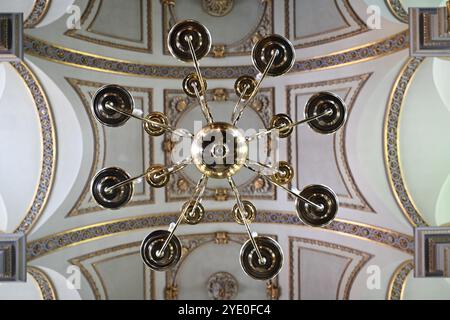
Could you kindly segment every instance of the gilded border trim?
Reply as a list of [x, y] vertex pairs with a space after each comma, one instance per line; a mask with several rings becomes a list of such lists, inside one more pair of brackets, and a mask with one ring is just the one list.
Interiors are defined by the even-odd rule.
[[385, 0], [385, 3], [389, 10], [395, 18], [399, 21], [403, 23], [408, 23], [409, 17], [407, 10], [405, 10], [400, 0]]
[[[141, 27], [142, 37], [144, 37], [147, 32], [147, 45], [145, 48], [117, 43], [111, 41], [100, 39], [77, 33], [78, 30], [74, 29], [70, 29], [65, 32], [64, 35], [81, 40], [95, 44], [114, 48], [133, 51], [137, 52], [152, 53], [152, 13], [151, 0], [140, 0], [142, 1], [146, 1], [147, 5], [147, 9], [146, 12], [147, 16], [146, 27], [142, 21]], [[80, 19], [81, 25], [83, 25], [91, 13], [96, 0], [90, 0], [85, 9]], [[100, 4], [98, 5], [97, 12], [94, 14], [97, 15], [100, 10], [104, 0], [100, 0]], [[95, 32], [89, 30], [85, 30], [93, 34], [95, 34]], [[91, 24], [95, 21], [95, 17], [91, 23]], [[130, 39], [125, 41], [132, 42]], [[111, 36], [105, 36], [111, 38]], [[140, 3], [143, 5], [143, 2]]]
[[[104, 255], [118, 251], [129, 249], [140, 246], [141, 242], [140, 241], [136, 242], [133, 242], [103, 249], [92, 252], [70, 259], [68, 262], [78, 267], [88, 283], [94, 296], [97, 301], [102, 299], [98, 286], [96, 284], [96, 282], [90, 273], [83, 264], [84, 261], [100, 256]], [[108, 300], [108, 295], [102, 279], [100, 275], [96, 269], [93, 265], [96, 263], [101, 262], [102, 261], [97, 261], [91, 264], [99, 279], [104, 291], [106, 300]], [[140, 251], [132, 252], [127, 252], [126, 255], [134, 254]], [[113, 256], [106, 259], [116, 258], [120, 256]]]
[[[90, 193], [90, 183], [96, 172], [99, 168], [100, 148], [99, 127], [91, 111], [91, 104], [82, 91], [80, 87], [85, 86], [90, 87], [93, 89], [99, 88], [106, 84], [106, 83], [85, 80], [65, 77], [65, 79], [75, 92], [82, 103], [88, 116], [94, 138], [93, 155], [94, 155], [89, 174], [89, 178], [85, 184], [82, 191], [75, 204], [64, 217], [70, 217], [97, 212], [102, 210], [99, 206], [82, 208], [83, 202]], [[154, 95], [153, 88], [147, 87], [124, 86], [124, 88], [128, 90], [133, 94], [137, 92], [147, 94], [149, 102], [147, 106], [142, 105], [144, 113], [149, 113], [153, 111], [154, 103], [153, 99]], [[133, 200], [130, 202], [128, 207], [146, 204], [155, 204], [155, 194], [153, 188], [148, 191], [149, 199]], [[153, 139], [149, 139], [149, 154], [148, 154], [150, 163], [153, 163], [155, 146]], [[143, 132], [143, 149], [145, 145], [145, 135]], [[145, 150], [143, 150], [144, 162], [145, 165]], [[102, 141], [106, 144], [106, 138]]]
[[[97, 71], [123, 75], [172, 79], [182, 79], [193, 70], [191, 66], [161, 65], [153, 65], [136, 62], [115, 59], [62, 47], [25, 34], [24, 39], [24, 49], [27, 54], [61, 64]], [[290, 72], [295, 73], [331, 69], [371, 60], [409, 48], [409, 32], [407, 30], [382, 40], [327, 55], [296, 61]], [[207, 66], [203, 67], [204, 76], [209, 79], [234, 79], [243, 75], [256, 75], [256, 70], [250, 65], [242, 65], [238, 66]]]
[[[308, 238], [289, 236], [289, 299], [294, 300], [294, 267], [293, 262], [294, 250], [294, 242], [304, 243], [332, 249], [336, 249], [343, 252], [347, 252], [361, 257], [361, 260], [355, 265], [346, 281], [343, 293], [343, 300], [349, 300], [350, 292], [355, 279], [361, 270], [368, 261], [373, 258], [372, 254], [346, 246], [341, 245], [334, 243]], [[340, 280], [336, 295], [336, 299], [338, 299], [339, 290], [344, 276], [349, 266], [354, 259], [350, 259], [350, 263], [344, 269]], [[321, 250], [320, 252], [346, 258], [350, 258], [349, 257], [335, 253], [329, 253]], [[298, 247], [300, 248], [314, 250], [306, 247]]]
[[16, 70], [27, 86], [36, 107], [40, 123], [42, 143], [42, 162], [39, 181], [33, 200], [24, 218], [14, 232], [23, 232], [27, 234], [38, 220], [43, 211], [50, 194], [55, 173], [56, 161], [56, 140], [55, 127], [50, 106], [45, 93], [37, 78], [30, 68], [23, 62], [10, 62], [11, 66]]
[[[331, 37], [317, 40], [303, 42], [298, 43], [293, 46], [297, 49], [306, 48], [319, 45], [330, 43], [341, 40], [364, 33], [369, 31], [369, 29], [363, 20], [356, 13], [351, 5], [348, 0], [343, 0], [342, 5], [347, 12], [359, 28], [351, 31], [341, 33]], [[284, 10], [285, 12], [285, 34], [288, 38], [292, 35], [290, 34], [291, 16], [291, 11], [293, 11], [292, 14], [295, 14], [295, 0], [294, 1], [293, 10], [291, 10], [291, 0], [285, 0]], [[351, 26], [346, 19], [346, 18], [342, 13], [342, 11], [338, 4], [336, 0], [333, 0], [334, 3], [337, 9], [348, 26], [340, 29], [344, 30]], [[294, 32], [295, 34], [295, 16], [294, 18], [294, 27], [292, 31], [293, 40], [295, 41], [308, 40], [306, 39], [322, 34], [307, 36], [304, 38], [296, 38]], [[326, 35], [329, 31], [321, 33]], [[332, 30], [335, 31], [340, 31], [338, 30]]]
[[51, 3], [51, 0], [35, 0], [33, 6], [31, 13], [28, 16], [24, 22], [24, 28], [33, 28], [41, 22], [45, 17], [47, 13]]
[[[166, 226], [178, 219], [179, 211], [174, 213], [158, 214], [143, 216], [124, 218], [68, 230], [32, 241], [27, 244], [27, 259], [31, 261], [58, 250], [88, 242], [127, 232], [135, 231], [149, 228]], [[321, 231], [327, 231], [349, 236], [360, 239], [370, 241], [396, 249], [411, 255], [414, 255], [414, 237], [391, 230], [365, 224], [336, 219], [329, 225], [321, 229]], [[284, 212], [264, 211], [260, 210], [254, 223], [269, 224], [293, 225], [307, 227], [298, 218], [296, 213]], [[214, 210], [207, 213], [202, 223], [235, 223], [230, 210]]]
[[[345, 125], [343, 130], [338, 133], [333, 140], [333, 152], [337, 169], [342, 182], [347, 189], [351, 188], [349, 195], [352, 200], [356, 198], [360, 201], [360, 204], [345, 203], [341, 198], [340, 204], [342, 207], [354, 209], [372, 213], [376, 213], [370, 205], [358, 187], [349, 165], [346, 150], [345, 138], [347, 130]], [[296, 110], [296, 103], [291, 100], [291, 91], [298, 89], [314, 88], [315, 89], [326, 86], [342, 84], [342, 85], [357, 81], [357, 87], [350, 87], [350, 91], [354, 88], [354, 93], [348, 103], [349, 113], [349, 118], [361, 91], [373, 73], [371, 72], [348, 77], [331, 79], [322, 81], [290, 85], [286, 86], [286, 111], [288, 115], [292, 114], [292, 109]], [[293, 141], [298, 142], [298, 138], [289, 136], [287, 146], [288, 154], [288, 162], [293, 163], [292, 156], [293, 152], [292, 149]], [[337, 156], [339, 156], [343, 164], [342, 167], [339, 163]], [[295, 199], [289, 194], [288, 199], [292, 201]], [[298, 167], [299, 160], [296, 156], [296, 167]], [[296, 182], [298, 188], [299, 181], [298, 178]], [[350, 185], [348, 187], [346, 177]], [[292, 188], [292, 182], [288, 185]], [[353, 191], [354, 197], [351, 196]]]
[[46, 273], [41, 269], [37, 267], [33, 266], [28, 266], [27, 271], [33, 278], [36, 282], [38, 285], [41, 292], [42, 300], [56, 300], [58, 299], [56, 290], [53, 283]]
[[393, 86], [387, 107], [385, 118], [384, 133], [384, 152], [385, 164], [391, 190], [402, 212], [413, 227], [428, 225], [420, 213], [413, 201], [404, 182], [400, 159], [399, 144], [399, 135], [398, 130], [404, 99], [415, 74], [424, 59], [421, 57], [419, 58], [410, 58], [405, 64], [399, 74]]
[[404, 291], [406, 284], [407, 277], [413, 269], [414, 265], [413, 260], [407, 260], [399, 265], [395, 270], [390, 280], [388, 289], [386, 297], [387, 300], [402, 300], [403, 298]]

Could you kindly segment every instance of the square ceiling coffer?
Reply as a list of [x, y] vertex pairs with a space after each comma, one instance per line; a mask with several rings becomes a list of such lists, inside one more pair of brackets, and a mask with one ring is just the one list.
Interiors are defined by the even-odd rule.
[[23, 59], [23, 13], [0, 13], [0, 62], [5, 61], [18, 61]]
[[26, 282], [26, 236], [22, 233], [18, 233], [16, 234], [0, 234], [0, 282], [4, 282], [8, 281], [15, 282]]

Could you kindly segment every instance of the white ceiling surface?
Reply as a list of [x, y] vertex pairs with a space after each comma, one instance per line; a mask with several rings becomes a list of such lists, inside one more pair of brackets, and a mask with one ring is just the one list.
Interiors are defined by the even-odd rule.
[[0, 196], [4, 209], [0, 215], [7, 218], [1, 221], [1, 230], [13, 231], [23, 218], [34, 196], [35, 190], [38, 184], [42, 150], [40, 128], [38, 118], [37, 109], [29, 106], [34, 106], [34, 101], [24, 81], [13, 67], [4, 62], [0, 67], [0, 86], [1, 90], [0, 101], [0, 133], [3, 151], [0, 156], [0, 174], [2, 181], [0, 188]]
[[402, 115], [399, 130], [400, 159], [405, 177], [405, 182], [419, 210], [427, 221], [433, 225], [441, 225], [450, 222], [450, 213], [448, 203], [448, 184], [445, 183], [450, 175], [448, 164], [450, 160], [450, 144], [446, 138], [450, 133], [448, 126], [450, 119], [449, 100], [441, 92], [445, 91], [445, 79], [442, 75], [450, 71], [450, 62], [439, 59], [427, 59], [421, 65], [410, 87], [409, 93], [405, 100], [404, 111]]
[[[65, 78], [147, 88], [153, 88], [153, 109], [163, 111], [163, 89], [180, 89], [181, 80], [130, 77], [80, 69], [29, 56], [27, 61], [40, 80], [48, 96], [56, 125], [57, 139], [57, 158], [56, 175], [50, 199], [38, 223], [29, 235], [30, 241], [66, 230], [120, 218], [179, 211], [181, 202], [164, 203], [164, 189], [155, 190], [156, 203], [126, 207], [116, 211], [99, 211], [67, 218], [88, 179], [93, 157], [94, 138], [87, 113], [78, 96]], [[390, 229], [412, 235], [412, 229], [399, 209], [391, 192], [386, 175], [383, 153], [383, 126], [386, 105], [393, 83], [408, 55], [405, 50], [378, 59], [334, 69], [305, 73], [290, 74], [280, 78], [268, 78], [263, 87], [275, 87], [276, 112], [286, 112], [286, 86], [290, 85], [331, 80], [372, 73], [359, 94], [347, 123], [346, 148], [348, 163], [359, 190], [376, 213], [341, 207], [338, 218]], [[357, 275], [351, 289], [350, 298], [385, 299], [389, 280], [395, 268], [402, 262], [413, 257], [400, 251], [368, 241], [318, 229], [294, 226], [253, 224], [253, 228], [260, 233], [276, 234], [285, 254], [285, 265], [279, 277], [282, 298], [289, 299], [289, 236], [309, 238], [348, 247], [365, 252], [373, 256]], [[65, 11], [57, 0], [58, 8], [51, 7], [52, 17], [47, 16], [50, 25], [26, 31], [26, 33], [65, 47], [101, 55], [133, 61], [144, 61], [151, 64], [182, 65], [173, 58], [162, 54], [161, 11], [159, 1], [152, 1], [153, 55], [102, 46], [63, 35], [67, 16], [59, 18]], [[31, 264], [44, 267], [56, 284], [59, 298], [78, 298], [77, 294], [56, 280], [67, 276], [68, 260], [94, 251], [142, 240], [150, 230], [139, 230], [77, 245], [37, 259]], [[6, 86], [0, 98], [0, 113], [8, 112], [16, 119], [14, 127], [2, 134], [14, 134], [14, 139], [36, 139], [34, 146], [40, 145], [36, 131], [39, 127], [31, 98], [20, 91], [9, 87], [16, 81], [18, 87], [20, 81], [10, 66], [1, 64]], [[398, 23], [384, 6], [384, 1], [350, 1], [360, 18], [366, 16], [367, 3], [382, 4], [382, 29], [369, 31], [343, 40], [297, 50], [297, 59], [304, 59], [350, 48], [388, 37], [405, 29], [405, 25]], [[5, 197], [6, 190], [0, 189], [0, 201], [7, 209], [7, 225], [0, 225], [0, 230], [12, 231], [22, 217], [15, 212], [25, 212], [33, 194], [37, 179], [40, 159], [23, 155], [25, 151], [38, 156], [39, 150], [14, 149], [8, 158], [0, 157], [4, 169], [3, 161], [12, 162], [27, 159], [23, 170], [27, 170], [26, 181], [12, 180], [7, 185], [11, 188], [30, 188], [29, 192], [21, 189], [22, 199], [28, 195], [29, 201], [13, 201], [15, 208], [9, 208], [10, 196]], [[132, 276], [128, 273], [129, 287], [124, 282], [107, 284], [111, 297], [141, 297], [143, 290], [135, 285], [144, 279], [141, 271]], [[195, 226], [180, 226], [180, 234], [196, 234], [222, 231], [244, 233], [243, 227], [233, 224], [202, 224]], [[287, 194], [278, 189], [278, 200], [253, 200], [258, 209], [294, 212], [294, 203], [286, 200]], [[114, 279], [123, 267], [123, 258], [101, 264], [100, 272], [105, 279]], [[367, 290], [367, 268], [371, 265], [379, 266], [381, 271], [381, 286], [379, 290]], [[222, 59], [204, 58], [202, 65], [230, 65], [251, 64], [249, 56]], [[274, 7], [275, 33], [284, 34], [284, 14], [282, 5]], [[191, 285], [183, 283], [183, 287], [198, 287], [198, 298], [206, 294], [198, 285], [202, 280], [189, 271], [182, 279], [192, 279]], [[231, 208], [235, 202], [204, 201], [206, 210]], [[84, 299], [95, 298], [86, 280], [83, 276], [79, 296]], [[208, 81], [208, 88], [222, 87], [233, 88], [234, 79]], [[445, 83], [444, 78], [435, 71], [436, 93], [435, 99], [443, 100], [445, 93], [437, 83]], [[163, 298], [164, 274], [158, 273], [155, 280], [157, 298]], [[450, 283], [441, 280], [438, 291], [429, 292], [429, 296], [450, 294]], [[234, 252], [231, 258], [227, 258], [226, 267], [238, 273], [238, 255]], [[316, 293], [310, 292], [309, 298], [320, 298], [329, 284], [325, 281], [316, 284], [319, 288]], [[326, 259], [314, 266], [307, 272], [327, 273]], [[164, 163], [163, 152], [154, 152], [154, 163]], [[420, 73], [429, 78], [434, 73], [432, 68], [421, 67]], [[34, 287], [20, 287], [28, 296], [33, 297]], [[285, 140], [282, 145], [281, 158], [287, 159]], [[25, 1], [16, 1], [24, 6], [13, 9], [27, 11]], [[4, 103], [19, 106], [12, 111], [6, 109]], [[30, 118], [19, 131], [21, 117]], [[23, 140], [16, 144], [29, 146], [31, 140]], [[199, 265], [208, 260], [200, 256], [196, 260]], [[321, 260], [325, 254], [321, 253], [310, 259]], [[155, 138], [153, 146], [159, 146], [162, 138]], [[406, 297], [416, 298], [414, 291], [410, 290]], [[76, 1], [83, 9], [88, 1]], [[136, 255], [129, 255], [131, 262], [137, 263]], [[137, 130], [137, 125], [133, 122], [129, 130]], [[315, 152], [321, 152], [322, 146], [317, 144]], [[410, 99], [416, 103], [417, 113], [420, 100]], [[251, 280], [235, 275], [242, 282]], [[14, 11], [0, 6], [0, 11]], [[247, 298], [256, 297], [249, 290]], [[301, 277], [307, 280], [308, 274], [302, 273]], [[131, 164], [130, 172], [138, 169]], [[112, 153], [107, 161], [115, 160]], [[409, 122], [409, 127], [414, 126], [416, 122]], [[239, 24], [233, 23], [233, 27], [240, 28]], [[425, 173], [425, 165], [419, 172]]]

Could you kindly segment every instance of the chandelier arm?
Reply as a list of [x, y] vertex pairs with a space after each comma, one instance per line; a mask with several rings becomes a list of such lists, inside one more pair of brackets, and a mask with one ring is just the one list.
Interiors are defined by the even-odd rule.
[[236, 116], [238, 109], [239, 106], [244, 99], [243, 98], [245, 95], [250, 86], [246, 85], [244, 88], [244, 90], [241, 95], [240, 95], [238, 100], [233, 109], [233, 112], [231, 118], [232, 124], [235, 125], [236, 123], [240, 118], [243, 112], [243, 109], [241, 108], [237, 117]]
[[[160, 257], [165, 254], [164, 253], [169, 243], [173, 237], [175, 232], [177, 228], [181, 222], [185, 217], [189, 206], [186, 206], [182, 211], [175, 224], [171, 224], [170, 229], [169, 227], [170, 232], [163, 245], [155, 254]], [[205, 190], [208, 179], [207, 175], [202, 175], [197, 184], [194, 191], [193, 195], [190, 199], [195, 201], [192, 210], [194, 212]]]
[[323, 210], [323, 205], [319, 205], [306, 198], [302, 196], [298, 193], [288, 188], [283, 185], [278, 183], [271, 178], [270, 176], [263, 174], [257, 170], [251, 167], [246, 164], [244, 164], [245, 167], [250, 170], [258, 174], [259, 176], [264, 178], [270, 183], [281, 188], [290, 194], [297, 198], [298, 198], [304, 202], [308, 203], [308, 204], [313, 206], [317, 209], [319, 210]]
[[207, 105], [205, 99], [204, 101], [204, 96], [201, 96], [196, 85], [194, 83], [193, 88], [194, 90], [197, 98], [201, 107], [201, 109], [209, 125], [210, 124], [214, 121], [213, 120], [212, 115]]
[[[253, 165], [267, 169], [272, 170], [273, 174], [277, 173], [281, 174], [284, 172], [282, 172], [276, 168], [266, 164], [248, 159], [247, 160], [247, 165]], [[260, 172], [262, 171], [255, 170], [255, 172]]]
[[260, 78], [257, 83], [249, 98], [247, 99], [240, 112], [241, 112], [242, 114], [245, 109], [255, 97], [257, 94], [263, 81], [266, 77], [275, 60], [275, 59], [279, 53], [276, 49], [272, 54], [271, 58]]
[[260, 264], [264, 264], [265, 263], [265, 259], [262, 255], [254, 237], [251, 230], [244, 213], [246, 212], [236, 185], [232, 177], [228, 177], [228, 181], [235, 195], [236, 200], [238, 205], [240, 215], [243, 222], [247, 231], [249, 237], [256, 252], [258, 256], [258, 259]]
[[251, 136], [246, 137], [246, 141], [251, 141], [263, 135], [267, 135], [270, 134], [275, 131], [286, 130], [293, 128], [298, 126], [318, 119], [325, 116], [329, 115], [333, 112], [331, 109], [327, 109], [322, 113], [318, 115], [309, 118], [303, 119], [288, 125], [275, 127], [259, 132]]
[[168, 167], [166, 171], [160, 174], [155, 175], [155, 178], [158, 179], [165, 177], [165, 176], [173, 174], [183, 169], [187, 166], [192, 163], [192, 157], [188, 157], [180, 162], [174, 164], [169, 167]]
[[118, 188], [128, 184], [132, 183], [137, 180], [144, 177], [146, 174], [146, 172], [142, 174], [128, 179], [118, 183], [112, 186], [105, 188], [105, 192], [108, 193], [109, 193]]
[[[200, 104], [203, 106], [206, 119], [208, 123], [212, 123], [214, 121], [208, 106], [206, 99], [206, 90], [204, 81], [200, 68], [198, 60], [196, 55], [195, 50], [192, 44], [192, 40], [191, 36], [187, 36], [186, 39], [188, 43], [192, 58], [194, 66], [200, 85], [200, 94], [197, 95], [197, 90], [196, 94]], [[194, 85], [194, 90], [196, 90], [196, 85]]]
[[107, 102], [109, 103], [106, 103], [106, 107], [111, 109], [121, 114], [131, 117], [161, 128], [181, 137], [187, 137], [192, 138], [194, 135], [186, 130], [185, 129], [181, 130], [177, 130], [177, 129], [167, 125], [139, 116], [124, 111], [119, 108], [115, 107], [111, 102]]

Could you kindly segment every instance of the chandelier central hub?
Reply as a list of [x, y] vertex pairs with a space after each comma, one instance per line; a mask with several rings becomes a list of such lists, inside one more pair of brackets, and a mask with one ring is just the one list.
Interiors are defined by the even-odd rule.
[[211, 178], [222, 179], [232, 176], [238, 172], [246, 162], [248, 154], [248, 146], [244, 134], [237, 128], [229, 123], [221, 122], [216, 122], [207, 125], [197, 132], [194, 137], [191, 147], [191, 152], [193, 161], [199, 171]]

